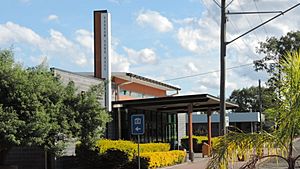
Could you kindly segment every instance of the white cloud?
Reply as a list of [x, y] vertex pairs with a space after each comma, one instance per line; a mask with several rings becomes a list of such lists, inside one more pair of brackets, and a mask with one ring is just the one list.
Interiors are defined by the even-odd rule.
[[219, 44], [218, 42], [219, 36], [219, 30], [217, 25], [214, 21], [209, 18], [203, 18], [196, 20], [198, 19], [192, 18], [187, 18], [182, 20], [178, 20], [177, 23], [180, 23], [184, 26], [178, 29], [177, 34], [178, 43], [185, 49], [192, 52], [197, 53], [204, 53], [208, 51], [213, 49], [218, 48]]
[[[208, 72], [219, 69], [219, 46], [220, 40], [219, 36], [220, 32], [220, 11], [213, 1], [209, 0], [202, 0], [204, 10], [200, 18], [190, 17], [179, 19], [172, 19], [173, 23], [178, 27], [176, 36], [178, 43], [182, 48], [195, 54], [194, 60], [200, 60], [204, 63], [199, 63], [194, 65], [202, 65], [198, 72]], [[291, 18], [296, 18], [300, 15], [300, 11], [295, 9], [291, 11], [258, 29], [235, 41], [227, 46], [226, 64], [227, 68], [251, 63], [255, 60], [262, 58], [263, 56], [256, 53], [256, 49], [259, 45], [258, 43], [266, 40], [266, 37], [274, 36], [279, 37], [284, 35], [288, 32], [298, 30], [300, 26], [300, 22], [295, 21], [291, 22]], [[267, 76], [263, 73], [259, 73], [255, 72], [253, 66], [247, 66], [226, 71], [226, 95], [229, 95], [233, 89], [256, 85], [258, 79], [266, 80]], [[245, 32], [264, 21], [274, 16], [276, 14], [260, 15], [260, 17], [257, 15], [228, 15], [226, 38], [229, 41]], [[220, 82], [219, 81], [219, 73], [215, 73], [202, 76], [198, 76], [190, 79], [188, 78], [176, 81], [190, 91], [197, 93], [206, 92], [212, 93], [219, 95]], [[265, 1], [256, 1], [259, 11], [270, 10], [284, 10], [297, 3], [294, 1]], [[253, 1], [234, 1], [227, 9], [231, 11], [255, 11], [257, 10]], [[174, 76], [180, 77], [180, 71], [183, 76], [193, 75], [192, 69], [187, 73], [188, 68], [187, 63], [179, 62], [186, 65], [185, 69], [181, 69], [176, 66], [171, 64], [167, 66], [170, 70], [169, 73], [176, 72]], [[198, 79], [196, 84], [191, 81]], [[188, 82], [188, 84], [180, 81]]]
[[124, 51], [127, 53], [129, 60], [132, 64], [153, 64], [157, 63], [157, 57], [155, 51], [152, 49], [147, 48], [137, 51], [136, 50], [124, 47]]
[[112, 50], [111, 54], [112, 56], [111, 60], [112, 72], [130, 72], [130, 68], [131, 64], [128, 59], [128, 58], [121, 54], [117, 52], [117, 50], [119, 46], [120, 40], [118, 38], [114, 37], [112, 37]]
[[189, 18], [179, 19], [173, 19], [173, 22], [178, 24], [185, 25], [193, 25], [191, 24], [197, 23], [197, 21], [198, 19], [194, 17], [187, 17]]
[[76, 36], [76, 41], [84, 47], [88, 49], [92, 52], [94, 51], [94, 37], [93, 33], [83, 29], [80, 29], [75, 32]]
[[80, 66], [85, 66], [87, 63], [87, 53], [82, 52], [77, 44], [72, 41], [68, 39], [60, 32], [50, 28], [49, 37], [42, 37], [30, 29], [11, 22], [7, 22], [7, 23], [0, 25], [0, 45], [9, 45], [13, 44], [17, 46], [22, 44], [24, 48], [33, 50], [34, 51], [39, 51], [42, 55], [48, 57], [50, 62], [52, 58], [53, 59], [58, 59], [62, 61], [65, 60], [68, 64], [70, 61]]
[[52, 46], [58, 48], [56, 47], [63, 49], [70, 49], [73, 45], [73, 43], [66, 38], [61, 32], [51, 29], [50, 32], [50, 39], [49, 39], [51, 43]]
[[87, 58], [83, 53], [79, 58], [75, 60], [75, 63], [78, 65], [86, 65], [87, 63]]
[[48, 16], [47, 19], [49, 21], [57, 21], [58, 20], [58, 16], [53, 14], [52, 14]]
[[19, 43], [23, 43], [30, 44], [36, 46], [37, 46], [42, 43], [43, 43], [43, 39], [40, 36], [30, 29], [11, 22], [7, 22], [7, 23], [0, 25], [0, 43], [1, 45]]
[[172, 30], [173, 29], [173, 25], [167, 18], [163, 16], [158, 12], [156, 11], [147, 10], [145, 11], [141, 11], [136, 19], [137, 23], [142, 26], [150, 26], [156, 30], [160, 32], [167, 32]]
[[202, 38], [199, 36], [199, 32], [196, 30], [195, 30], [188, 28], [180, 28], [178, 31], [178, 39], [181, 46], [186, 49], [190, 51], [197, 52], [200, 45], [198, 42]]
[[[154, 77], [162, 80], [214, 71], [219, 69], [219, 56], [220, 11], [213, 1], [209, 0], [202, 0], [203, 12], [200, 17], [189, 17], [167, 18], [165, 14], [160, 11], [143, 10], [138, 13], [135, 19], [136, 23], [143, 27], [149, 27], [159, 32], [171, 32], [166, 34], [158, 34], [162, 36], [158, 38], [151, 35], [143, 37], [151, 40], [155, 46], [155, 51], [153, 46], [147, 46], [147, 41], [142, 42], [146, 45], [143, 50], [132, 47], [128, 48], [129, 44], [121, 44], [121, 40], [113, 40], [112, 57], [112, 71], [132, 71], [138, 74]], [[15, 46], [19, 48], [21, 43], [26, 44], [29, 50], [38, 50], [42, 52], [29, 55], [33, 61], [39, 62], [40, 56], [46, 56], [51, 60], [56, 59], [64, 63], [71, 62], [77, 65], [88, 65], [91, 69], [93, 61], [93, 33], [83, 29], [77, 30], [72, 38], [65, 37], [63, 33], [53, 29], [49, 31], [49, 34], [43, 36], [26, 27], [15, 24], [10, 21], [4, 24], [0, 24], [0, 45], [6, 44]], [[298, 30], [300, 26], [300, 22], [296, 19], [300, 14], [300, 10], [294, 9], [264, 26], [267, 32], [262, 27], [227, 46], [226, 64], [227, 68], [246, 64], [264, 56], [258, 55], [255, 51], [259, 41], [264, 41], [267, 36], [274, 36], [279, 37], [292, 30]], [[219, 73], [209, 73], [209, 74], [171, 81], [170, 82], [180, 85], [183, 89], [182, 93], [207, 93], [219, 95]], [[265, 79], [265, 75], [254, 72], [252, 66], [247, 66], [226, 71], [226, 95], [229, 95], [231, 90], [252, 85], [257, 85], [257, 79]], [[229, 15], [227, 25], [227, 40], [230, 40], [245, 32], [254, 26], [258, 25], [261, 21], [258, 15]], [[296, 1], [279, 0], [277, 1], [265, 0], [256, 1], [260, 11], [269, 10], [283, 10], [293, 5]], [[253, 11], [257, 10], [253, 2], [243, 1], [234, 1], [227, 9], [231, 11]], [[119, 4], [126, 2], [130, 2], [132, 0], [108, 0], [111, 2]], [[175, 43], [170, 43], [170, 37], [176, 39], [180, 49], [176, 46], [171, 46]], [[261, 15], [262, 20], [264, 21], [275, 15], [271, 14], [269, 15]], [[199, 0], [193, 0], [193, 3], [199, 3]], [[136, 46], [132, 44], [129, 46]]]
[[188, 62], [185, 67], [186, 67], [187, 71], [191, 73], [191, 74], [199, 72], [199, 70], [196, 65], [192, 62]]
[[[111, 61], [112, 71], [115, 72], [129, 72], [130, 70], [131, 63], [129, 62], [128, 58], [121, 54], [117, 52], [117, 47], [118, 49], [120, 40], [112, 36], [112, 47], [111, 56], [112, 54]], [[93, 32], [87, 31], [89, 30], [80, 29], [75, 32], [75, 38], [78, 44], [79, 44], [84, 48], [82, 49], [86, 49], [89, 54], [92, 55], [93, 55], [94, 49], [94, 37]], [[91, 58], [91, 62], [93, 65], [94, 61], [93, 58]], [[83, 60], [82, 60], [84, 64], [87, 61]], [[78, 63], [81, 63], [79, 60]]]
[[118, 54], [118, 53], [113, 52], [112, 57], [112, 62], [111, 60], [112, 66], [112, 71], [115, 72], [130, 72], [129, 67], [130, 69], [130, 64], [127, 58], [123, 57], [123, 56]]
[[127, 58], [122, 55], [121, 55], [114, 50], [112, 52], [112, 61], [111, 59], [112, 67], [112, 71], [115, 72], [129, 72], [130, 65], [131, 65]]
[[40, 65], [42, 63], [47, 63], [47, 59], [48, 60], [46, 56], [30, 56], [30, 60], [36, 65]]

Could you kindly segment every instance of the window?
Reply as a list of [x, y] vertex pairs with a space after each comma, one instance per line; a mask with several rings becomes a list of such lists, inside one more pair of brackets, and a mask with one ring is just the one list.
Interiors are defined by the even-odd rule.
[[131, 96], [135, 98], [143, 98], [143, 94], [141, 93], [131, 91], [130, 93], [130, 97]]
[[130, 96], [130, 92], [127, 90], [121, 89], [120, 91], [120, 95], [126, 96]]

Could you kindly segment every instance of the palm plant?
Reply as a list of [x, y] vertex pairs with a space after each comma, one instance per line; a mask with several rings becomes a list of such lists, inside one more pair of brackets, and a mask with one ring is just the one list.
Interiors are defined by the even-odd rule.
[[[252, 133], [248, 134], [241, 132], [230, 132], [224, 136], [220, 140], [214, 148], [213, 154], [212, 158], [208, 164], [207, 168], [212, 169], [227, 169], [230, 161], [233, 162], [237, 157], [242, 155], [250, 160], [240, 168], [254, 168], [258, 160], [265, 158], [279, 158], [284, 160], [288, 165], [288, 169], [294, 169], [296, 160], [300, 157], [300, 155], [293, 155], [293, 140], [299, 135], [300, 123], [300, 50], [294, 52], [286, 53], [280, 63], [282, 75], [280, 83], [280, 104], [273, 109], [279, 112], [276, 122], [276, 127], [273, 132], [269, 133], [262, 131], [259, 133]], [[266, 153], [262, 153], [263, 150]]]

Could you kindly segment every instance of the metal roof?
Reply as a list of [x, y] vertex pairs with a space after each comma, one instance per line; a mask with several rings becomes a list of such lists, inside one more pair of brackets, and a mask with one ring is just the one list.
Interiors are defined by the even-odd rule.
[[[196, 112], [204, 112], [209, 110], [214, 111], [218, 111], [220, 108], [220, 99], [214, 96], [207, 94], [198, 94], [196, 95], [188, 95], [176, 96], [172, 96], [153, 98], [142, 99], [132, 100], [117, 101], [113, 101], [113, 108], [120, 107], [138, 109], [145, 110], [149, 110], [165, 112], [169, 112], [186, 113], [188, 108], [188, 105], [192, 104], [193, 106], [193, 111]], [[238, 107], [237, 105], [229, 102], [226, 102], [226, 109], [233, 109]]]
[[[177, 91], [182, 90], [178, 87], [176, 87], [172, 85], [148, 78], [131, 73], [125, 72], [112, 72], [112, 77], [116, 77], [124, 80], [131, 81], [136, 83], [143, 84], [149, 86], [153, 86], [151, 87], [158, 88], [164, 90], [170, 91], [171, 90], [175, 90]], [[52, 69], [56, 69], [62, 71], [79, 75], [90, 78], [95, 78], [93, 72], [72, 72], [56, 68], [52, 68]]]
[[175, 91], [182, 90], [178, 87], [176, 87], [172, 85], [165, 83], [152, 79], [138, 75], [132, 73], [124, 72], [112, 72], [112, 76], [115, 77], [120, 78], [125, 80], [130, 81], [137, 83], [143, 84], [149, 86], [156, 87], [154, 88], [159, 88], [163, 90], [177, 90]]

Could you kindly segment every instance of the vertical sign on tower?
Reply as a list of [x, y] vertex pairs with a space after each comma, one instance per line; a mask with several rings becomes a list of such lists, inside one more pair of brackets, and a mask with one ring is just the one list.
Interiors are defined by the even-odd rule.
[[111, 112], [111, 91], [112, 93], [111, 86], [111, 61], [110, 63], [111, 55], [111, 20], [110, 13], [107, 12], [107, 10], [103, 10], [99, 11], [94, 11], [94, 76], [101, 79], [105, 80], [105, 105], [107, 110]]

